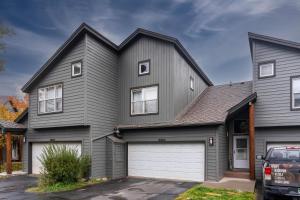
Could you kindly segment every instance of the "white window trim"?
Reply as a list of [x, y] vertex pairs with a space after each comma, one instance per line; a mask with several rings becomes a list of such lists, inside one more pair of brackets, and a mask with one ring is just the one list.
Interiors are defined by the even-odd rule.
[[[138, 74], [141, 75], [146, 75], [150, 74], [150, 68], [151, 62], [150, 64], [150, 59], [149, 59], [147, 60], [146, 60], [138, 62]], [[148, 71], [144, 72], [141, 72], [141, 67], [140, 69], [141, 64], [143, 64], [144, 63], [148, 63]]]
[[291, 106], [292, 110], [296, 110], [300, 109], [300, 106], [295, 106], [294, 95], [295, 94], [294, 91], [294, 81], [296, 80], [300, 81], [300, 76], [296, 76], [298, 77], [291, 77], [291, 98], [292, 96], [291, 102]]
[[[71, 65], [71, 71], [72, 77], [75, 77], [83, 75], [82, 74], [82, 61], [75, 61], [77, 62], [73, 62]], [[77, 64], [80, 63], [80, 73], [76, 74], [74, 73], [75, 69], [74, 71], [75, 64]]]
[[[159, 111], [158, 112], [159, 108], [159, 101], [158, 103], [159, 95], [159, 90], [158, 85], [152, 85], [154, 86], [149, 86], [145, 87], [135, 88], [131, 89], [130, 95], [131, 93], [130, 102], [130, 112], [132, 116], [136, 115], [140, 115], [157, 114]], [[142, 89], [150, 88], [152, 87], [156, 87], [157, 89], [157, 96], [156, 94], [157, 98], [155, 99], [151, 99], [146, 101], [157, 100], [157, 111], [155, 112], [145, 112], [145, 102], [147, 102], [143, 99], [142, 100], [142, 102], [144, 102], [142, 106], [142, 108], [143, 112], [137, 113], [133, 113], [133, 106], [132, 104], [137, 102], [139, 101], [133, 101], [133, 92], [136, 91], [141, 91], [142, 93], [142, 99], [143, 97], [144, 99], [145, 94], [144, 96], [144, 90]]]
[[[37, 96], [38, 100], [38, 114], [40, 115], [52, 113], [58, 113], [63, 111], [63, 85], [62, 83], [60, 84], [56, 84], [38, 88], [38, 92]], [[54, 100], [54, 111], [50, 112], [47, 112], [46, 109], [46, 104], [47, 100]], [[49, 87], [54, 87], [54, 98], [46, 98], [46, 92], [47, 88], [51, 88]], [[61, 105], [61, 110], [56, 110], [56, 101], [57, 99], [61, 99], [62, 107]], [[56, 97], [56, 91], [58, 86], [61, 86], [61, 91], [62, 93], [60, 98], [58, 97]], [[39, 99], [39, 91], [43, 89], [44, 91], [44, 99], [42, 100]], [[44, 101], [44, 112], [40, 112], [40, 102], [43, 101]]]
[[[275, 76], [275, 61], [265, 61], [267, 62], [263, 62], [258, 64], [259, 70], [259, 78], [264, 78], [271, 77]], [[262, 72], [261, 68], [263, 65], [267, 65], [268, 64], [272, 64], [272, 72], [271, 74], [263, 75], [262, 75], [261, 71]]]
[[191, 75], [190, 80], [190, 90], [194, 91], [195, 82], [193, 77]]

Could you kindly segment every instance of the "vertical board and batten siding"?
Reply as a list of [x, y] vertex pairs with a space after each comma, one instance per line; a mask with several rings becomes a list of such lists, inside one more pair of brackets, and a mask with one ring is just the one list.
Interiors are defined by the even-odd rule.
[[[53, 67], [46, 75], [42, 77], [40, 81], [36, 84], [29, 94], [30, 99], [29, 106], [29, 128], [43, 128], [64, 126], [68, 126], [83, 125], [84, 123], [84, 79], [86, 66], [83, 65], [82, 71], [83, 75], [75, 78], [71, 78], [71, 63], [79, 60], [83, 60], [84, 56], [85, 45], [84, 38], [81, 38]], [[55, 84], [57, 83], [63, 83], [63, 112], [61, 113], [38, 115], [38, 88], [49, 85]]]
[[224, 177], [224, 173], [228, 170], [228, 162], [229, 158], [228, 153], [228, 139], [226, 130], [223, 124], [217, 127], [217, 143], [216, 141], [218, 152], [218, 178], [220, 179]]
[[[159, 40], [146, 37], [141, 37], [136, 41], [121, 52], [119, 58], [119, 80], [120, 102], [120, 113], [119, 120], [120, 124], [141, 124], [155, 122], [164, 122], [172, 120], [174, 115], [173, 98], [173, 83], [174, 57], [174, 53], [175, 49], [173, 44]], [[159, 114], [139, 116], [130, 116], [130, 88], [148, 86], [146, 85], [159, 84]], [[150, 59], [150, 75], [138, 76], [138, 62], [149, 59]]]
[[[300, 75], [300, 50], [295, 49], [265, 42], [255, 41], [254, 46], [254, 58], [253, 62], [254, 68], [253, 72], [254, 80], [254, 92], [257, 92], [257, 99], [255, 113], [255, 127], [272, 126], [282, 126], [299, 125], [300, 121], [300, 111], [291, 111], [290, 94], [290, 77]], [[258, 64], [261, 62], [268, 61], [271, 60], [276, 60], [275, 73], [275, 77], [258, 79]]]
[[[196, 98], [196, 97], [204, 91], [207, 86], [207, 85], [203, 80], [192, 68], [180, 54], [176, 49], [174, 52], [174, 67], [173, 71], [174, 77], [173, 87], [174, 93], [173, 91], [174, 97], [174, 112], [175, 116], [183, 110], [183, 108]], [[194, 81], [194, 90], [190, 90], [190, 77], [193, 77]]]
[[52, 139], [56, 140], [52, 142], [81, 142], [82, 144], [82, 153], [90, 155], [90, 145], [89, 128], [87, 127], [68, 127], [70, 128], [66, 128], [44, 129], [30, 129], [32, 128], [27, 129], [26, 134], [25, 132], [26, 138], [26, 143], [22, 146], [24, 146], [24, 160], [23, 162], [25, 171], [30, 172], [30, 167], [28, 167], [30, 162], [30, 156], [28, 156], [30, 152], [30, 144], [37, 142], [50, 142], [51, 138]]
[[[267, 145], [269, 143], [295, 143], [299, 144], [300, 140], [299, 138], [300, 128], [298, 127], [276, 127], [270, 128], [272, 127], [268, 128], [256, 128], [255, 147], [255, 155], [266, 155]], [[255, 170], [257, 179], [261, 179], [262, 177], [262, 161], [256, 160], [256, 166]]]
[[[118, 100], [119, 96], [118, 91], [118, 86], [117, 53], [106, 46], [89, 35], [87, 35], [86, 42], [86, 54], [85, 61], [87, 67], [86, 88], [86, 109], [87, 121], [86, 123], [90, 125], [91, 140], [113, 133], [114, 126], [116, 128], [118, 117]], [[106, 160], [105, 146], [106, 144], [105, 140], [101, 139], [102, 140], [95, 140], [92, 145], [92, 176], [97, 177], [105, 176]]]
[[155, 129], [135, 130], [128, 130], [122, 132], [123, 136], [123, 140], [129, 143], [136, 143], [151, 142], [155, 143], [162, 139], [166, 142], [205, 142], [205, 155], [206, 153], [205, 162], [205, 180], [209, 180], [218, 181], [219, 179], [218, 171], [219, 169], [219, 160], [217, 159], [218, 155], [217, 147], [218, 145], [217, 140], [214, 146], [208, 146], [208, 140], [210, 136], [216, 139], [217, 135], [219, 131], [216, 126], [210, 126], [212, 127], [182, 128]]

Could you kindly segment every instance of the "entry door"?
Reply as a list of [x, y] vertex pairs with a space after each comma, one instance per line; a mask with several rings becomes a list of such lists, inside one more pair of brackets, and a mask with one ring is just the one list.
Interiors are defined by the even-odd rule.
[[234, 136], [233, 139], [233, 150], [234, 156], [233, 154], [234, 160], [234, 168], [249, 168], [249, 143], [248, 136]]

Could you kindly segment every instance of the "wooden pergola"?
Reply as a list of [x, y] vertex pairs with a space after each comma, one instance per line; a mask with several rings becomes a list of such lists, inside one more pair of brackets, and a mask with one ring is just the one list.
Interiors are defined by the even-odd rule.
[[0, 120], [0, 128], [1, 134], [5, 136], [5, 140], [6, 156], [6, 173], [8, 174], [12, 174], [12, 135], [19, 135], [24, 136], [25, 130], [26, 132], [26, 127], [22, 124], [17, 123], [15, 122]]

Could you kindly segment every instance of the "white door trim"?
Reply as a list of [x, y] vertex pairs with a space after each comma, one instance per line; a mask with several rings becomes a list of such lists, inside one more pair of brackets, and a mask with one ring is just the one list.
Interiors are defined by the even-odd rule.
[[[233, 136], [233, 164], [234, 168], [239, 169], [249, 169], [249, 136], [247, 135], [241, 135], [237, 136]], [[238, 139], [247, 139], [247, 159], [243, 160], [237, 158], [238, 154], [238, 151], [236, 145], [237, 145], [236, 140]], [[239, 149], [242, 150], [242, 148]]]

